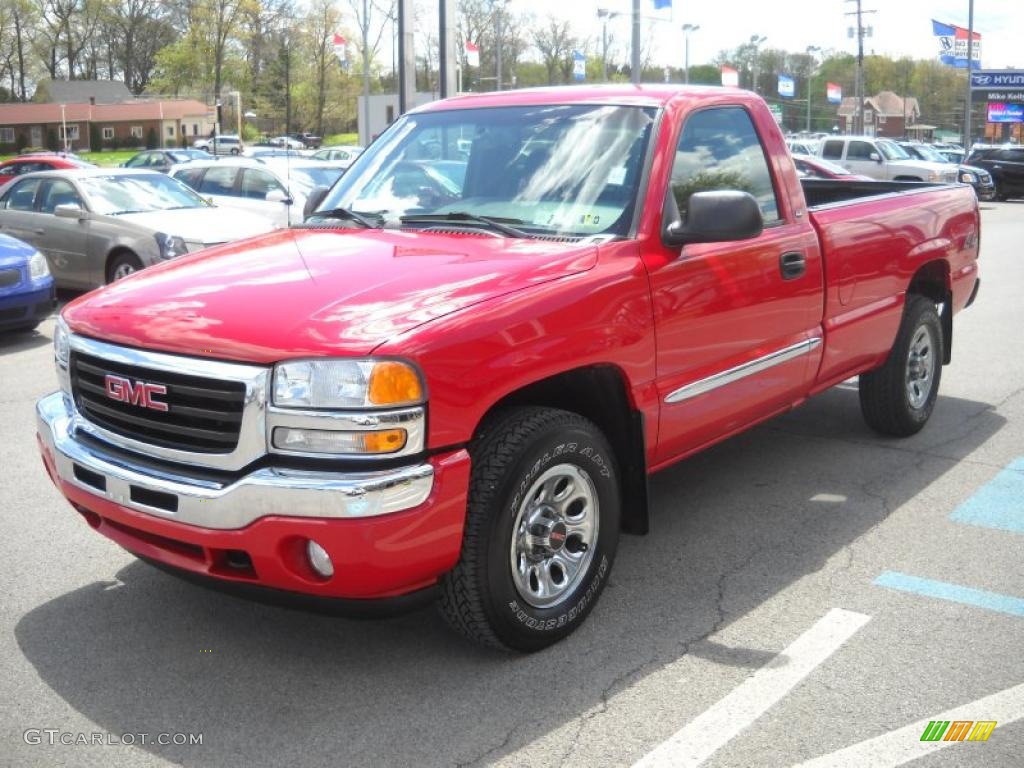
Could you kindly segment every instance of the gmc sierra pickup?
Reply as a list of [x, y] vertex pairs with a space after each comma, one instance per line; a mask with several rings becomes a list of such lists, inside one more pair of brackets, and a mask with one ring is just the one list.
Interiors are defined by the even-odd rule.
[[253, 594], [360, 608], [405, 606], [434, 595], [452, 626], [474, 640], [515, 650], [534, 651], [570, 634], [592, 610], [611, 573], [619, 532], [647, 531], [647, 476], [856, 375], [866, 423], [884, 434], [907, 437], [924, 427], [935, 405], [943, 365], [949, 362], [955, 314], [975, 300], [980, 212], [970, 186], [800, 180], [772, 114], [757, 95], [729, 88], [601, 86], [468, 95], [427, 105], [402, 117], [358, 159], [301, 226], [178, 258], [82, 297], [65, 307], [53, 338], [60, 391], [38, 402], [38, 439], [49, 476], [89, 525], [138, 556], [183, 576]]

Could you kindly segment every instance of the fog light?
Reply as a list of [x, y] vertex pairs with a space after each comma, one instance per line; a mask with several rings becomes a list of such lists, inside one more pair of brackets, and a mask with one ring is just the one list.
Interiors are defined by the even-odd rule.
[[309, 540], [306, 548], [308, 557], [310, 564], [314, 571], [325, 578], [333, 576], [334, 571], [332, 562], [329, 555], [319, 544], [312, 540]]

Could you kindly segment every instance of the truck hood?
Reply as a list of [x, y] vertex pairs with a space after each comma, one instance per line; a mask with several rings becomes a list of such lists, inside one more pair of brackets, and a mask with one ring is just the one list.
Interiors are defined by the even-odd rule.
[[74, 332], [115, 343], [175, 353], [259, 363], [306, 356], [334, 355], [365, 356], [383, 342], [427, 322], [472, 305], [593, 268], [598, 253], [595, 245], [473, 235], [377, 230], [356, 231], [292, 229], [218, 247], [149, 268], [70, 303], [62, 314]]
[[891, 175], [896, 175], [900, 173], [914, 173], [918, 175], [924, 175], [926, 181], [933, 174], [939, 174], [945, 177], [952, 177], [955, 181], [956, 171], [955, 165], [922, 160], [909, 159], [889, 161], [888, 166]]
[[249, 212], [220, 207], [197, 207], [191, 208], [123, 214], [111, 218], [119, 222], [129, 222], [152, 230], [181, 238], [189, 243], [205, 245], [229, 242], [271, 231], [274, 227], [271, 221]]

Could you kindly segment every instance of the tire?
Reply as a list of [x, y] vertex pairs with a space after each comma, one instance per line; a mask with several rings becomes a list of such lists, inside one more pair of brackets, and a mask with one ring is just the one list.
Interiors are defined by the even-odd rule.
[[122, 251], [115, 255], [108, 264], [106, 278], [108, 284], [112, 283], [142, 269], [143, 265], [139, 259], [134, 253], [127, 251]]
[[233, 156], [238, 156], [240, 152], [238, 148], [236, 147], [237, 148], [232, 148], [229, 153]]
[[595, 604], [608, 579], [617, 546], [620, 515], [620, 495], [615, 458], [605, 437], [592, 422], [572, 412], [547, 408], [527, 407], [505, 410], [486, 422], [469, 448], [473, 464], [461, 556], [457, 565], [441, 581], [440, 608], [450, 626], [471, 640], [500, 649], [530, 652], [545, 648], [569, 635], [581, 624]]
[[920, 295], [908, 295], [903, 317], [894, 345], [883, 367], [859, 376], [859, 392], [862, 414], [868, 425], [879, 433], [899, 437], [906, 437], [915, 434], [923, 428], [933, 411], [939, 388], [944, 357], [943, 337], [940, 320], [934, 302]]

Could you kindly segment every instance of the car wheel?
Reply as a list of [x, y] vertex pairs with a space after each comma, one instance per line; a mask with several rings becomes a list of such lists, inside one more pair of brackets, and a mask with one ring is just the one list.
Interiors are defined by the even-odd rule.
[[901, 437], [913, 435], [922, 429], [932, 413], [939, 389], [944, 357], [943, 338], [939, 316], [934, 301], [922, 296], [908, 295], [903, 318], [893, 347], [884, 366], [859, 377], [859, 395], [863, 417], [870, 427], [883, 434]]
[[455, 568], [442, 579], [440, 607], [449, 624], [468, 638], [490, 646], [528, 652], [544, 648], [571, 634], [591, 611], [607, 581], [617, 547], [620, 513], [620, 494], [614, 457], [606, 438], [592, 422], [572, 412], [532, 407], [507, 410], [486, 421], [470, 448], [473, 466], [461, 557]]
[[236, 157], [239, 153], [239, 149], [237, 147], [230, 149], [230, 154]]
[[130, 275], [142, 269], [143, 265], [136, 255], [127, 251], [119, 253], [112, 258], [108, 264], [106, 278], [108, 284], [114, 282]]

